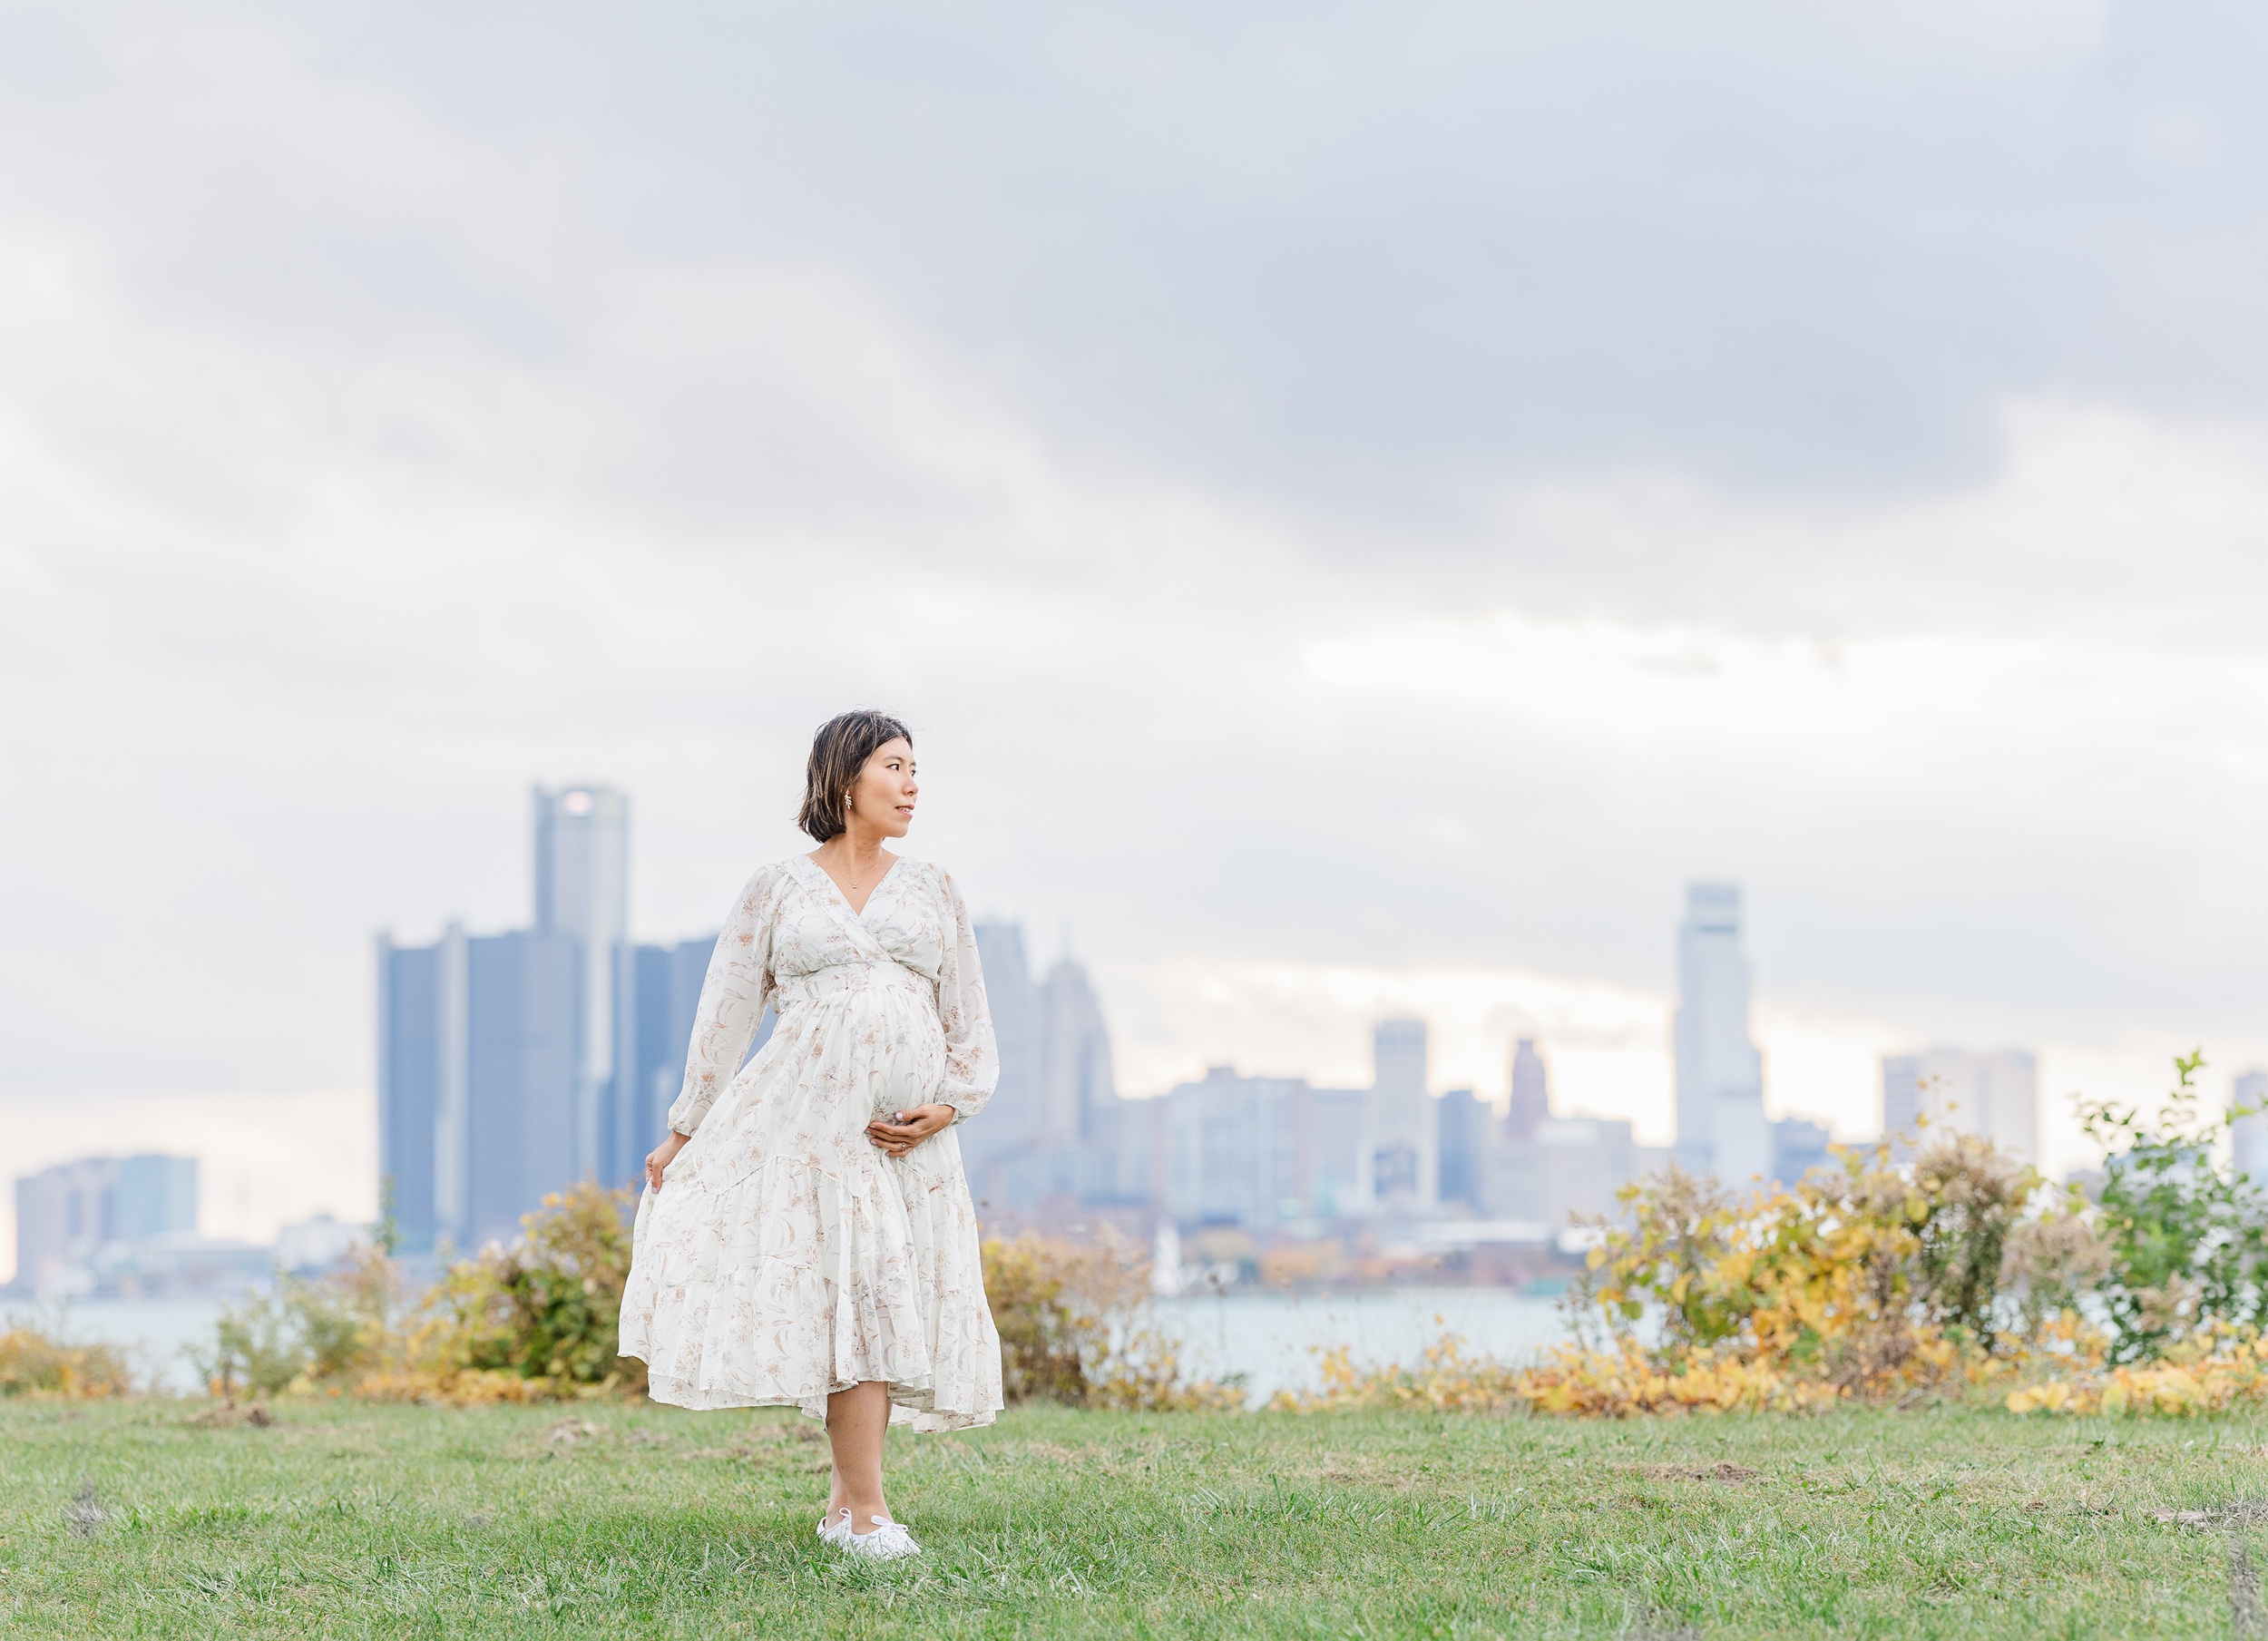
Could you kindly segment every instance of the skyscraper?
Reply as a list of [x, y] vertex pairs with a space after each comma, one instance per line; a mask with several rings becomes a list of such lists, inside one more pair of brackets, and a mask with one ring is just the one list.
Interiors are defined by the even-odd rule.
[[975, 930], [1001, 1065], [999, 1083], [989, 1104], [962, 1134], [962, 1151], [974, 1197], [990, 1210], [1027, 1209], [1050, 1201], [1120, 1204], [1149, 1201], [1154, 1193], [1149, 1113], [1129, 1111], [1116, 1092], [1111, 1044], [1100, 1002], [1083, 966], [1065, 956], [1037, 982], [1031, 973], [1021, 926], [1012, 923], [986, 921]]
[[1031, 1148], [1043, 1128], [1045, 1118], [1041, 1086], [1043, 1059], [1039, 1001], [1027, 962], [1022, 928], [1014, 923], [980, 922], [974, 929], [1000, 1062], [999, 1081], [979, 1120], [971, 1121], [960, 1140], [973, 1194], [982, 1199], [1002, 1196], [1007, 1188], [998, 1168], [1008, 1157]]
[[1447, 1090], [1437, 1103], [1435, 1117], [1438, 1140], [1438, 1198], [1442, 1206], [1459, 1205], [1475, 1216], [1484, 1212], [1488, 1121], [1492, 1114], [1470, 1088]]
[[1181, 1085], [1166, 1096], [1170, 1162], [1166, 1208], [1171, 1218], [1188, 1225], [1233, 1224], [1247, 1230], [1266, 1231], [1288, 1212], [1297, 1212], [1297, 1105], [1305, 1086], [1295, 1079], [1238, 1077], [1232, 1066], [1209, 1067], [1204, 1079]]
[[1402, 1019], [1381, 1021], [1374, 1032], [1374, 1079], [1369, 1112], [1369, 1192], [1373, 1209], [1388, 1214], [1421, 1212], [1437, 1201], [1436, 1123], [1428, 1087], [1428, 1031], [1423, 1021]]
[[617, 950], [627, 938], [629, 908], [629, 806], [626, 795], [607, 786], [583, 783], [550, 791], [539, 786], [533, 793], [534, 843], [534, 933], [572, 939], [579, 947], [580, 998], [577, 1006], [579, 1030], [570, 1131], [572, 1177], [601, 1177], [614, 1163], [609, 1097], [616, 1068]]
[[1538, 1125], [1551, 1115], [1548, 1068], [1537, 1049], [1534, 1037], [1518, 1038], [1510, 1066], [1509, 1108], [1503, 1123], [1507, 1137], [1523, 1140], [1533, 1135]]
[[[431, 946], [396, 946], [387, 935], [377, 940], [380, 1173], [404, 1248], [425, 1253], [444, 1241], [464, 1250], [516, 1235], [521, 1216], [581, 1177], [625, 1184], [658, 1135], [641, 1131], [651, 1088], [639, 1077], [668, 1059], [667, 1034], [642, 1049], [621, 1023], [636, 1009], [639, 959], [622, 940], [627, 919], [627, 799], [606, 787], [582, 786], [533, 794], [533, 929], [475, 937], [453, 922]], [[706, 949], [688, 942], [691, 961], [705, 964]], [[679, 1009], [689, 1028], [690, 1002]]]
[[586, 1034], [580, 1013], [588, 997], [583, 944], [565, 933], [523, 931], [466, 941], [464, 1083], [464, 1161], [457, 1198], [445, 1204], [448, 1228], [461, 1248], [515, 1238], [523, 1216], [538, 1208], [543, 1197], [591, 1174], [577, 1152], [583, 1137], [562, 1118], [580, 1111], [587, 1081]]
[[526, 931], [472, 937], [453, 923], [430, 947], [402, 947], [379, 941], [380, 1167], [383, 1190], [403, 1249], [425, 1254], [444, 1241], [463, 1251], [517, 1235], [519, 1217], [577, 1179], [573, 1120], [582, 1074], [582, 946], [570, 936]]
[[[643, 1158], [666, 1135], [668, 1112], [680, 1090], [700, 992], [716, 944], [716, 935], [670, 943], [619, 946], [614, 1072], [608, 1102], [609, 1131], [600, 1177], [610, 1186], [634, 1184], [640, 1176]], [[768, 1036], [768, 1012], [757, 1046]]]
[[1714, 1175], [1731, 1185], [1770, 1175], [1774, 1165], [1772, 1132], [1763, 1111], [1761, 1059], [1749, 1036], [1750, 973], [1741, 944], [1741, 894], [1736, 884], [1696, 884], [1689, 885], [1686, 913], [1678, 932], [1680, 1000], [1675, 1024], [1677, 1161], [1691, 1172]]
[[379, 1167], [383, 1212], [390, 1216], [401, 1246], [415, 1254], [431, 1250], [438, 1230], [436, 1156], [444, 1056], [441, 1037], [442, 945], [398, 948], [387, 933], [376, 939]]
[[1066, 956], [1052, 965], [1040, 989], [1043, 1141], [1052, 1144], [1080, 1145], [1092, 1138], [1094, 1115], [1117, 1096], [1110, 1043], [1099, 999], [1083, 967]]
[[2022, 1050], [1975, 1052], [1955, 1049], [1940, 1049], [1882, 1059], [1883, 1129], [1896, 1148], [1905, 1150], [1924, 1117], [1930, 1125], [1989, 1138], [2022, 1161], [2038, 1160], [2038, 1072], [2036, 1057]]

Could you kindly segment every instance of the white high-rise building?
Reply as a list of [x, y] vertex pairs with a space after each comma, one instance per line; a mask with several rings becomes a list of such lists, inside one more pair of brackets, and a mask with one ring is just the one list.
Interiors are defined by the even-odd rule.
[[1909, 1150], [1920, 1119], [1926, 1118], [1930, 1126], [1989, 1138], [2019, 1159], [2038, 1161], [2038, 1069], [2036, 1056], [2019, 1050], [1980, 1052], [1942, 1048], [1882, 1059], [1883, 1130], [1901, 1154]]
[[1552, 1115], [1548, 1067], [1532, 1036], [1518, 1038], [1510, 1064], [1508, 1108], [1503, 1125], [1507, 1138], [1523, 1140], [1532, 1135], [1540, 1123]]
[[2234, 1081], [2232, 1104], [2234, 1114], [2231, 1125], [2234, 1167], [2238, 1173], [2249, 1176], [2257, 1185], [2268, 1188], [2268, 1070], [2253, 1070], [2239, 1075]]
[[1680, 1000], [1676, 1020], [1676, 1160], [1690, 1172], [1715, 1175], [1730, 1185], [1772, 1175], [1774, 1165], [1772, 1129], [1763, 1112], [1761, 1058], [1749, 1035], [1750, 972], [1741, 944], [1741, 896], [1738, 885], [1721, 884], [1689, 884], [1686, 913], [1678, 933]]
[[1365, 1182], [1373, 1210], [1389, 1215], [1430, 1210], [1437, 1200], [1437, 1128], [1428, 1087], [1428, 1034], [1424, 1021], [1406, 1019], [1383, 1021], [1376, 1027], [1374, 1039], [1374, 1069], [1364, 1149], [1368, 1158]]
[[535, 933], [568, 936], [580, 943], [583, 982], [581, 988], [578, 1060], [572, 1120], [572, 1167], [576, 1177], [597, 1177], [607, 1167], [604, 1106], [616, 1066], [616, 951], [628, 935], [628, 799], [625, 794], [607, 786], [584, 784], [533, 792], [535, 860]]

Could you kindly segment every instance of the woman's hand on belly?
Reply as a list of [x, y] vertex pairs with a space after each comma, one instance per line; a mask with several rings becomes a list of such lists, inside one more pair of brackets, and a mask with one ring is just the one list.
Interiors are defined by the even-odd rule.
[[871, 1142], [892, 1157], [901, 1157], [953, 1123], [956, 1115], [954, 1107], [944, 1104], [927, 1104], [893, 1114], [896, 1121], [885, 1121], [878, 1118], [869, 1123], [865, 1131]]
[[663, 1186], [663, 1172], [689, 1142], [689, 1137], [672, 1130], [663, 1143], [645, 1158], [645, 1178], [650, 1188], [658, 1192]]

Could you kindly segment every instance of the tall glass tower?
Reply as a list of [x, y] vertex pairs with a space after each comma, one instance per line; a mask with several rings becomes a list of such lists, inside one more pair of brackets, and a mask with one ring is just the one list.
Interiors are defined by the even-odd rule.
[[1422, 1020], [1401, 1019], [1380, 1021], [1374, 1033], [1374, 1083], [1369, 1100], [1367, 1145], [1369, 1200], [1374, 1210], [1388, 1216], [1430, 1210], [1437, 1199], [1437, 1131], [1432, 1100], [1429, 1098], [1428, 1031]]
[[533, 791], [535, 933], [568, 937], [580, 946], [579, 1040], [570, 1137], [572, 1177], [604, 1177], [613, 1161], [608, 1102], [615, 1069], [617, 1021], [616, 951], [628, 935], [629, 805], [626, 795], [605, 786], [584, 784]]
[[1741, 943], [1741, 892], [1734, 884], [1689, 884], [1686, 915], [1678, 933], [1680, 1000], [1675, 1024], [1677, 1159], [1681, 1167], [1735, 1185], [1773, 1174], [1772, 1133], [1763, 1110], [1761, 1059], [1749, 1036], [1751, 976]]

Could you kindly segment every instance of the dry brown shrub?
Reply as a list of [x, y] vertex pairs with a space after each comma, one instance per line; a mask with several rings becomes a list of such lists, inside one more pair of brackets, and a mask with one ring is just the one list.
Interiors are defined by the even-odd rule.
[[1242, 1390], [1233, 1384], [1190, 1379], [1181, 1367], [1177, 1346], [1158, 1329], [1149, 1311], [1149, 1262], [1123, 1237], [1107, 1228], [1093, 1243], [1075, 1244], [1027, 1233], [1012, 1240], [989, 1238], [982, 1245], [986, 1292], [1002, 1344], [1004, 1393], [1009, 1401], [1051, 1400], [1071, 1405], [1146, 1411], [1217, 1411], [1242, 1405]]

